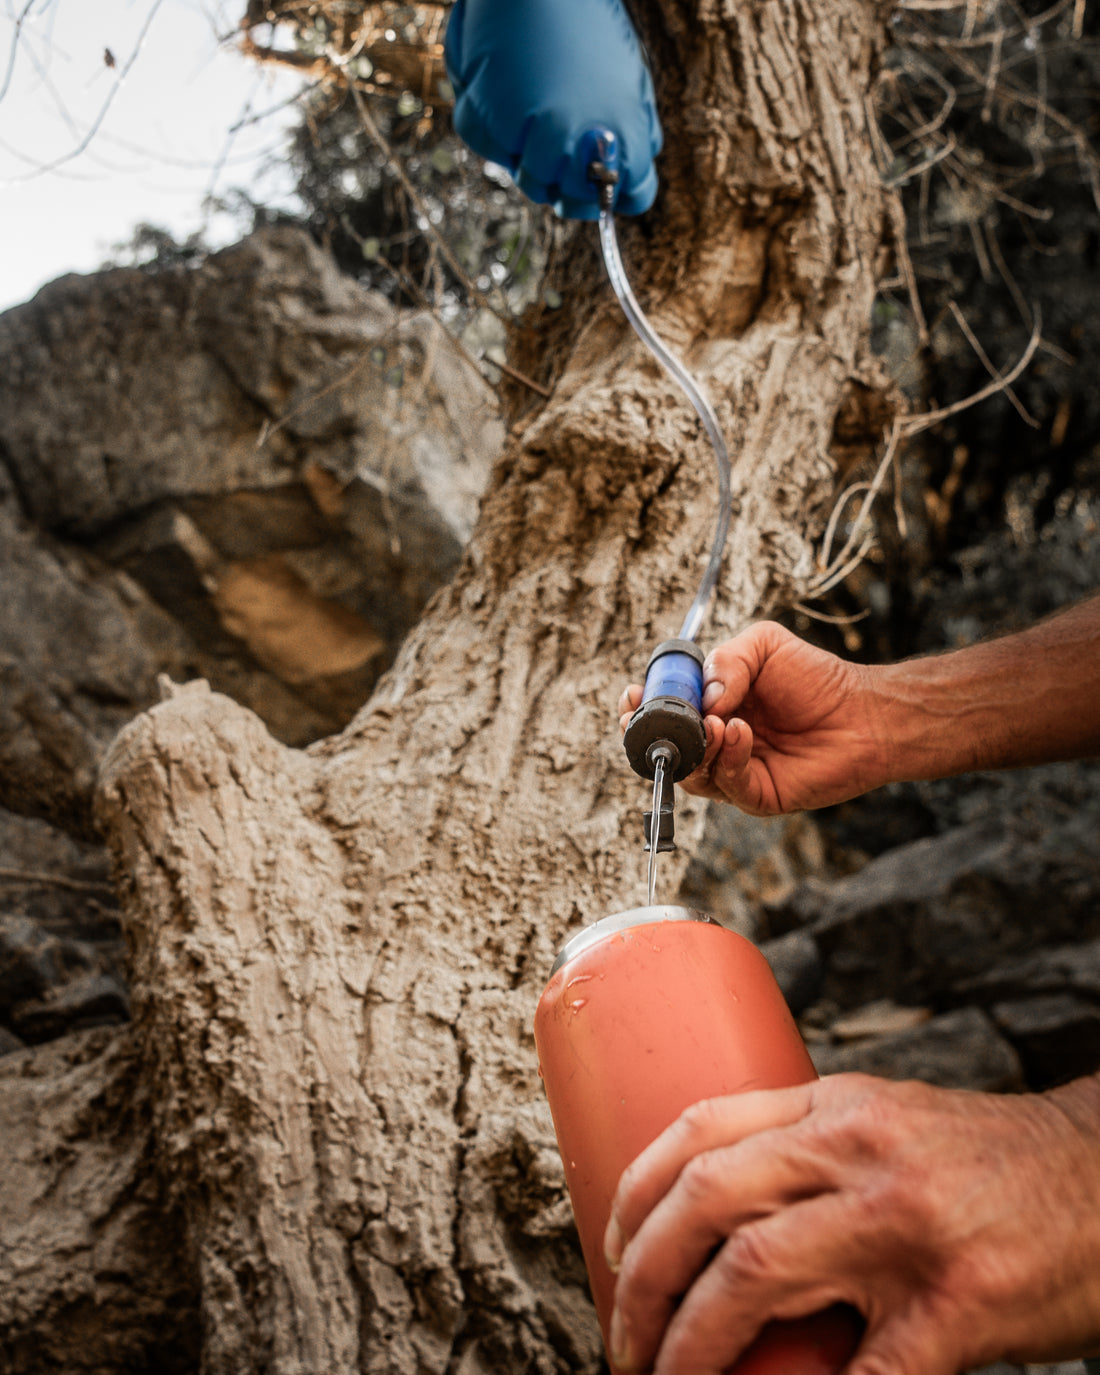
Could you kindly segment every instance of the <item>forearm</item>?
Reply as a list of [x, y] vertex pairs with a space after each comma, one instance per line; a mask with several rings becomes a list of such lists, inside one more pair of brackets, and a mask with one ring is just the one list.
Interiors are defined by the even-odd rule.
[[1019, 767], [1100, 754], [1100, 599], [1098, 595], [1020, 633], [937, 656], [924, 657], [868, 670], [869, 712], [882, 761], [883, 781], [931, 779], [970, 771]]

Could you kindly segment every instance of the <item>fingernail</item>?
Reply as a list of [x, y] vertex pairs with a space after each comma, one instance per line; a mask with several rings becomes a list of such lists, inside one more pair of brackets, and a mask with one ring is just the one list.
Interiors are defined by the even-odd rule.
[[612, 1313], [609, 1331], [609, 1341], [612, 1362], [617, 1366], [624, 1369], [632, 1368], [631, 1354], [624, 1330], [624, 1325], [620, 1311], [617, 1306]]
[[714, 681], [706, 685], [702, 697], [702, 705], [704, 710], [708, 710], [714, 706], [721, 698], [725, 690], [725, 686], [720, 682]]
[[624, 1239], [622, 1231], [616, 1217], [612, 1215], [606, 1228], [604, 1242], [604, 1253], [606, 1262], [612, 1273], [617, 1273], [621, 1260], [624, 1244]]

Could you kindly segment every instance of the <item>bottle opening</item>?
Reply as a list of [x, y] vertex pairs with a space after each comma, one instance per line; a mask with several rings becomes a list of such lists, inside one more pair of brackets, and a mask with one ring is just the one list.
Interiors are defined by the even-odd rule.
[[608, 936], [633, 927], [663, 922], [678, 921], [691, 921], [717, 925], [713, 919], [703, 912], [673, 905], [653, 905], [613, 914], [599, 920], [572, 937], [560, 951], [550, 971], [550, 977], [580, 953]]

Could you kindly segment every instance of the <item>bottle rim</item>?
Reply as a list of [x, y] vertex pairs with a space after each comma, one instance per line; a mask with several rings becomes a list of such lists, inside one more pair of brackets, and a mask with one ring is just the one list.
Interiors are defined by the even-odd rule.
[[634, 927], [664, 922], [695, 922], [713, 925], [720, 924], [704, 912], [673, 905], [656, 905], [624, 911], [607, 916], [590, 925], [568, 940], [557, 956], [551, 968], [550, 978], [577, 956], [608, 936]]

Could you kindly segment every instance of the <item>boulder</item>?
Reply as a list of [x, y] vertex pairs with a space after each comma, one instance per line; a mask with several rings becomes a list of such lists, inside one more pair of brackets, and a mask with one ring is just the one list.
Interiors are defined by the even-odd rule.
[[157, 675], [204, 678], [256, 711], [280, 739], [299, 746], [341, 727], [362, 703], [429, 597], [454, 570], [475, 519], [481, 491], [503, 439], [493, 392], [429, 313], [403, 311], [343, 275], [303, 232], [266, 229], [192, 267], [121, 269], [60, 279], [0, 318], [0, 572], [6, 595], [0, 610], [0, 805], [50, 818], [69, 829], [91, 834], [86, 799], [102, 747], [133, 714], [155, 700]]
[[1018, 1090], [1024, 1086], [1024, 1071], [1014, 1051], [985, 1014], [975, 1008], [965, 1008], [933, 1018], [907, 1030], [845, 1044], [810, 1044], [811, 1056], [820, 1075], [856, 1071], [897, 1079], [917, 1079], [944, 1087], [994, 1091]]
[[0, 811], [0, 1027], [6, 1032], [0, 1052], [106, 1021], [116, 1022], [128, 1016], [124, 974], [124, 949], [114, 891], [109, 879], [106, 858], [98, 844], [75, 839], [41, 820]]
[[764, 943], [760, 947], [768, 962], [793, 1015], [798, 1016], [816, 1000], [821, 990], [825, 972], [819, 948], [812, 935], [805, 931], [796, 931]]
[[812, 933], [826, 962], [825, 994], [847, 1008], [889, 994], [903, 1002], [949, 997], [951, 989], [972, 979], [1007, 957], [1034, 949], [1041, 916], [1041, 940], [1058, 942], [1100, 934], [1100, 862], [1093, 846], [1090, 815], [1054, 827], [1038, 816], [992, 814], [985, 819], [887, 851], [853, 875], [831, 882], [819, 879], [803, 883], [787, 900], [768, 911], [773, 928], [806, 928]]
[[1036, 1088], [1046, 1088], [1092, 1072], [1100, 1065], [1100, 1002], [1070, 993], [1056, 993], [996, 1003], [989, 1012], [999, 1031], [1015, 1048], [1026, 1071], [1029, 1085]]

